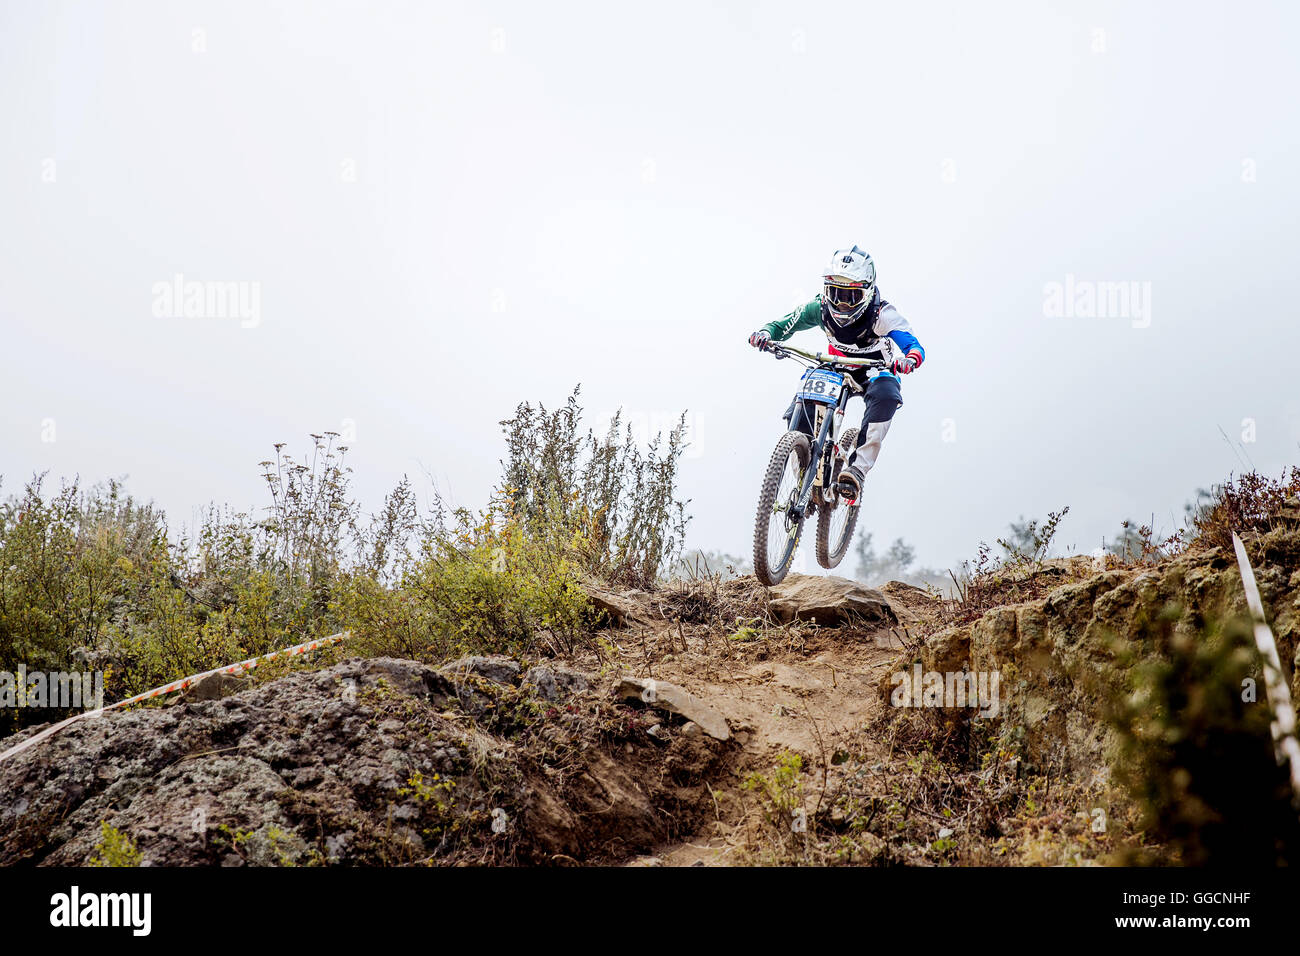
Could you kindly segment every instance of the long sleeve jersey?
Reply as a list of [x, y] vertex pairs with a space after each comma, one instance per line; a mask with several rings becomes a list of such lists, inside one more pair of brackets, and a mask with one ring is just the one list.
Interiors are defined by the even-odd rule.
[[785, 341], [796, 332], [821, 326], [826, 333], [831, 353], [860, 358], [879, 358], [890, 361], [894, 349], [901, 355], [914, 354], [918, 365], [925, 359], [925, 352], [907, 320], [881, 296], [878, 287], [874, 293], [872, 302], [860, 317], [843, 329], [837, 328], [830, 318], [820, 296], [776, 321], [763, 326], [774, 341]]

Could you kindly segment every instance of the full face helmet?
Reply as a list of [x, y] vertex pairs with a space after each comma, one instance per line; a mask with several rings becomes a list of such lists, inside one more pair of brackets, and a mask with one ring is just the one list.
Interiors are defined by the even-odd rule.
[[851, 249], [835, 251], [830, 263], [823, 272], [824, 291], [822, 296], [831, 320], [838, 328], [844, 328], [862, 315], [870, 304], [875, 292], [876, 273], [874, 263], [869, 255], [854, 245]]

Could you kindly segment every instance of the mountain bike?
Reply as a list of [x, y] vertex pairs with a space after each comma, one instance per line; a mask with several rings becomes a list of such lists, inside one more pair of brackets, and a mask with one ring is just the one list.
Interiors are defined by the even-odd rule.
[[865, 391], [849, 372], [861, 369], [888, 371], [886, 361], [854, 358], [805, 351], [771, 342], [763, 349], [778, 359], [792, 358], [806, 367], [795, 397], [791, 425], [801, 416], [810, 426], [811, 434], [791, 429], [778, 440], [767, 467], [760, 490], [754, 536], [754, 566], [756, 578], [765, 586], [777, 585], [786, 578], [799, 544], [805, 520], [815, 513], [817, 518], [816, 556], [819, 564], [827, 569], [837, 567], [846, 552], [856, 525], [860, 501], [844, 501], [836, 491], [836, 480], [856, 447], [858, 428], [841, 429], [848, 399]]

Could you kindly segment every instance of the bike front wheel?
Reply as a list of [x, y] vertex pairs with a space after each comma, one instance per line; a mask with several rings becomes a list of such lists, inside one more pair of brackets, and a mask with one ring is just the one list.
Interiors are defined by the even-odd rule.
[[802, 514], [797, 520], [790, 519], [793, 507], [797, 501], [811, 457], [811, 447], [808, 435], [790, 430], [779, 440], [769, 461], [760, 491], [754, 534], [754, 562], [755, 574], [760, 583], [769, 587], [780, 583], [787, 576], [799, 543], [804, 521]]

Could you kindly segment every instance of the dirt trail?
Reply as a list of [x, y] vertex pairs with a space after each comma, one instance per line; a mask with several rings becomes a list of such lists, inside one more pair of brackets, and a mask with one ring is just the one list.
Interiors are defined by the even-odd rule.
[[[839, 648], [829, 645], [816, 654], [789, 653], [735, 670], [734, 675], [703, 681], [694, 678], [689, 661], [674, 661], [660, 670], [662, 678], [683, 685], [723, 714], [742, 745], [742, 758], [736, 762], [736, 788], [749, 772], [768, 772], [786, 751], [808, 756], [835, 752], [844, 738], [880, 714], [883, 705], [878, 689], [898, 651], [875, 646]], [[735, 789], [726, 795], [730, 814], [719, 804], [717, 817], [707, 829], [690, 840], [657, 848], [653, 855], [669, 866], [725, 864], [748, 817], [743, 796]]]
[[[853, 629], [810, 627], [799, 629], [784, 647], [773, 641], [737, 641], [679, 627], [676, 621], [645, 621], [629, 627], [617, 636], [627, 671], [680, 685], [724, 715], [742, 751], [726, 786], [712, 789], [716, 812], [712, 821], [692, 837], [662, 846], [629, 862], [633, 866], [724, 865], [733, 861], [757, 807], [754, 797], [741, 786], [750, 773], [769, 773], [786, 752], [802, 755], [805, 767], [826, 766], [834, 753], [852, 737], [857, 754], [862, 754], [861, 729], [882, 715], [886, 703], [882, 690], [903, 646], [906, 629], [921, 622], [915, 602], [930, 600], [902, 585], [885, 593], [901, 623], [896, 627]], [[817, 778], [808, 782], [809, 799], [815, 801], [823, 783]], [[886, 759], [885, 749], [864, 755]]]

